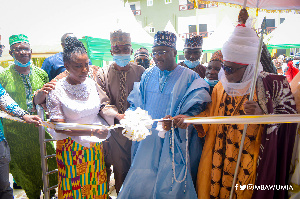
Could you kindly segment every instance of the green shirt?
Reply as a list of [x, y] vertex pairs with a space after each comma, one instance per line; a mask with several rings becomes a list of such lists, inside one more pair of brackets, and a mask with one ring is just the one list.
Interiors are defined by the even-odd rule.
[[[10, 146], [11, 154], [10, 171], [13, 175], [15, 180], [26, 192], [28, 198], [38, 198], [43, 184], [42, 182], [41, 161], [39, 139], [39, 132], [37, 127], [33, 124], [26, 124], [10, 120], [3, 119], [3, 124], [5, 137]], [[13, 100], [23, 109], [34, 115], [31, 99], [34, 92], [43, 87], [44, 84], [48, 82], [48, 76], [46, 72], [36, 66], [30, 65], [30, 73], [27, 75], [22, 75], [16, 71], [14, 63], [0, 73], [0, 83]], [[57, 168], [55, 159], [52, 158], [47, 161], [49, 170]], [[50, 181], [51, 187], [57, 183], [57, 175], [50, 175]], [[54, 154], [55, 150], [52, 144], [48, 144], [47, 147], [47, 154]], [[46, 132], [46, 138], [50, 138], [50, 137]]]

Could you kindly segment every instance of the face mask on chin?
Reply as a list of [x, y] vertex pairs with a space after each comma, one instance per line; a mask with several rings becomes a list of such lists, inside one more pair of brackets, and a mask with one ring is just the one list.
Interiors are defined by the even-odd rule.
[[114, 55], [113, 56], [113, 61], [116, 62], [117, 65], [121, 67], [125, 67], [130, 61], [131, 60], [130, 55], [131, 54], [116, 54]]
[[194, 68], [200, 64], [200, 61], [199, 60], [193, 61], [192, 61], [185, 59], [184, 63], [190, 68]]
[[209, 85], [209, 86], [213, 87], [220, 81], [218, 80], [211, 80], [205, 77], [204, 79]]
[[27, 67], [31, 65], [32, 61], [31, 60], [25, 64], [23, 64], [16, 59], [14, 59], [14, 64], [19, 66], [22, 67]]

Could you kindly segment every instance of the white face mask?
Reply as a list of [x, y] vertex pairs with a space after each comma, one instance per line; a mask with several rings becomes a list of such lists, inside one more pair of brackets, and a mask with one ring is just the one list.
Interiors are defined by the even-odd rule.
[[116, 54], [114, 55], [113, 56], [113, 61], [115, 61], [117, 65], [121, 67], [125, 67], [130, 61], [131, 60], [130, 55], [131, 54]]

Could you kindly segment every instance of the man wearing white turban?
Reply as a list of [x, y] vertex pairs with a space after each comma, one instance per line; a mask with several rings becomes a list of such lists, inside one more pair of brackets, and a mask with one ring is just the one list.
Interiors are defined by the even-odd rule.
[[[254, 74], [256, 58], [258, 54], [259, 44], [259, 39], [255, 31], [243, 24], [239, 24], [235, 29], [232, 35], [224, 45], [222, 49], [224, 64], [219, 74], [219, 82], [214, 88], [212, 95], [212, 101], [208, 106], [206, 110], [199, 115], [204, 116], [225, 116], [246, 115], [273, 114], [296, 114], [295, 102], [288, 83], [285, 77], [268, 73], [263, 71], [260, 63], [258, 67], [258, 76], [253, 101], [248, 100], [251, 89], [251, 85]], [[293, 147], [296, 124], [270, 124], [266, 125], [256, 124], [250, 124], [248, 126], [235, 189], [234, 192], [234, 198], [279, 198], [287, 198], [287, 190], [267, 190], [251, 189], [248, 185], [288, 185], [288, 174]], [[197, 183], [198, 198], [229, 198], [239, 151], [244, 125], [242, 124], [202, 124], [204, 125], [195, 126], [200, 136], [205, 136], [205, 142], [198, 170]]]

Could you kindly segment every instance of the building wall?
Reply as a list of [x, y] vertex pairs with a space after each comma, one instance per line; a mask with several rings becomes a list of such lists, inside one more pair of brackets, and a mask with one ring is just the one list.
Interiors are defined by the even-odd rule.
[[132, 4], [130, 3], [138, 2], [141, 12], [141, 15], [136, 15], [136, 19], [142, 24], [142, 27], [155, 27], [155, 29], [154, 33], [150, 33], [151, 36], [154, 36], [155, 32], [163, 30], [167, 24], [169, 19], [176, 31], [177, 33], [178, 31], [178, 17], [183, 17], [194, 16], [196, 15], [196, 11], [195, 9], [191, 10], [179, 11], [179, 0], [172, 0], [172, 3], [166, 4], [165, 5], [165, 0], [153, 0], [153, 6], [147, 6], [147, 0], [142, 0], [138, 1], [134, 0], [128, 0], [128, 3]]
[[165, 4], [165, 0], [153, 0], [153, 6], [147, 6], [147, 0], [128, 0], [128, 4], [135, 4], [137, 10], [140, 10], [141, 15], [135, 15], [136, 19], [140, 22], [143, 28], [148, 32], [150, 27], [154, 27], [155, 29], [154, 33], [149, 33], [152, 37], [158, 30], [164, 30], [169, 20], [181, 38], [184, 37], [185, 33], [189, 33], [189, 25], [196, 25], [198, 30], [198, 24], [207, 24], [207, 30], [208, 34], [202, 36], [206, 37], [213, 32], [222, 20], [226, 16], [234, 23], [237, 19], [239, 9], [233, 8], [216, 7], [209, 5], [210, 8], [200, 9], [184, 10], [180, 11], [180, 5], [187, 5], [188, 1], [186, 0], [172, 0], [173, 3]]
[[[146, 31], [149, 31], [149, 27], [154, 27], [155, 29], [154, 33], [150, 33], [151, 36], [154, 36], [155, 32], [159, 31], [164, 29], [169, 19], [178, 34], [187, 33], [189, 29], [188, 26], [191, 25], [203, 24], [207, 24], [207, 32], [213, 32], [216, 28], [222, 21], [227, 16], [233, 24], [237, 22], [238, 14], [240, 9], [232, 7], [224, 6], [206, 9], [198, 9], [179, 11], [179, 5], [187, 4], [187, 0], [172, 0], [173, 3], [165, 4], [165, 0], [153, 0], [153, 6], [147, 6], [147, 0], [128, 0], [128, 4], [136, 3], [137, 9], [141, 10], [141, 15], [136, 15], [136, 19], [141, 23], [142, 27], [144, 27]], [[263, 18], [265, 16], [269, 19], [275, 19], [275, 28], [280, 24], [280, 18], [284, 18], [290, 14], [282, 13], [259, 13], [257, 20], [256, 28], [260, 28], [260, 25]], [[256, 13], [256, 9], [251, 9], [253, 10], [248, 10], [250, 16], [255, 17]], [[127, 0], [124, 0], [125, 3]]]
[[[148, 33], [153, 37], [157, 31], [164, 30], [169, 20], [181, 38], [185, 33], [189, 33], [189, 25], [207, 24], [207, 36], [214, 32], [220, 24], [226, 21], [228, 25], [236, 25], [240, 9], [239, 8], [224, 6], [215, 7], [213, 6], [209, 8], [203, 9], [196, 9], [180, 11], [178, 6], [187, 3], [187, 0], [172, 0], [173, 3], [165, 4], [165, 0], [153, 0], [153, 6], [147, 6], [147, 0], [124, 0], [124, 2], [128, 2], [130, 4], [136, 3], [136, 9], [140, 11], [141, 14], [135, 16], [137, 20]], [[262, 20], [265, 15], [267, 19], [275, 19], [275, 28], [270, 27], [270, 32], [276, 28], [282, 21], [286, 17], [294, 13], [271, 13], [259, 12], [258, 18], [256, 15], [256, 10], [251, 8], [248, 12], [251, 18], [255, 18], [254, 23], [254, 27], [259, 29], [261, 25]], [[153, 33], [149, 33], [149, 27], [154, 27], [155, 29]]]

